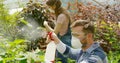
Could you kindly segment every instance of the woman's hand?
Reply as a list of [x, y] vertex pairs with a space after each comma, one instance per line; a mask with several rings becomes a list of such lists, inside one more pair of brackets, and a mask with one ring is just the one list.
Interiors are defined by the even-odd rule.
[[48, 26], [48, 22], [46, 21], [45, 20], [43, 25], [45, 26]]

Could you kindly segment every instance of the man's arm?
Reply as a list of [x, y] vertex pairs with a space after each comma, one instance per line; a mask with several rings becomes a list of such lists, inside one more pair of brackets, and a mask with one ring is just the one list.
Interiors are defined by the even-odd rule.
[[[78, 57], [81, 50], [80, 49], [76, 49], [70, 48], [70, 47], [65, 45], [64, 43], [60, 42], [59, 43], [55, 45], [57, 45], [57, 50], [62, 54], [70, 58], [75, 60], [79, 60], [79, 58]], [[103, 61], [99, 56], [95, 55], [92, 55], [86, 59], [82, 61], [78, 61], [78, 63], [108, 63], [107, 58], [107, 56]]]
[[62, 54], [65, 56], [70, 58], [76, 60], [80, 52], [80, 49], [74, 49], [68, 46], [61, 42], [57, 43], [59, 44], [55, 44], [57, 45], [57, 50]]
[[[57, 36], [55, 33], [52, 33], [51, 37], [54, 41], [55, 45], [56, 44], [58, 52], [59, 52], [64, 55], [72, 59], [76, 60], [80, 52], [80, 49], [74, 49], [68, 46], [63, 43], [62, 42]], [[48, 37], [49, 39], [47, 40], [51, 40], [49, 35]]]

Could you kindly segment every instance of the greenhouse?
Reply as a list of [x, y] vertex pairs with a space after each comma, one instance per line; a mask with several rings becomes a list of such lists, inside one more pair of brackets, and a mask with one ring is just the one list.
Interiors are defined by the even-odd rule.
[[0, 0], [0, 63], [120, 63], [120, 0]]

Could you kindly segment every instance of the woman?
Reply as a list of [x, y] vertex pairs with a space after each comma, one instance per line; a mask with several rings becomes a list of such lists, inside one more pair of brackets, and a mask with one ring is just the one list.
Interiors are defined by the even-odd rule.
[[[56, 22], [55, 27], [54, 29], [51, 28], [45, 20], [44, 25], [48, 31], [50, 31], [55, 32], [61, 41], [65, 43], [63, 44], [69, 45], [67, 46], [71, 46], [71, 39], [72, 35], [71, 37], [71, 31], [70, 27], [71, 19], [69, 14], [62, 6], [61, 8], [61, 4], [62, 4], [60, 0], [49, 0], [45, 3], [53, 10], [54, 10], [56, 18]], [[67, 58], [63, 57], [60, 53], [56, 52], [57, 59], [58, 58], [60, 58], [62, 63], [67, 63]]]

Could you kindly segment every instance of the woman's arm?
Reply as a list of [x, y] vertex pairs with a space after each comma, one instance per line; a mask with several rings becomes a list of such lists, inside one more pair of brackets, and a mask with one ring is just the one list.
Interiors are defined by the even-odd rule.
[[66, 20], [67, 19], [65, 14], [60, 14], [57, 19], [57, 21], [54, 31], [57, 35], [60, 31], [61, 29], [62, 31], [61, 27], [64, 26], [63, 24]]
[[45, 26], [48, 32], [53, 32], [57, 34], [58, 34], [61, 29], [61, 28], [63, 25], [64, 27], [63, 22], [66, 21], [66, 16], [64, 14], [60, 14], [57, 19], [57, 21], [56, 25], [54, 29], [51, 28], [45, 20], [44, 25]]
[[44, 25], [47, 31], [50, 32], [54, 32], [54, 30], [49, 26], [47, 21], [44, 21]]

